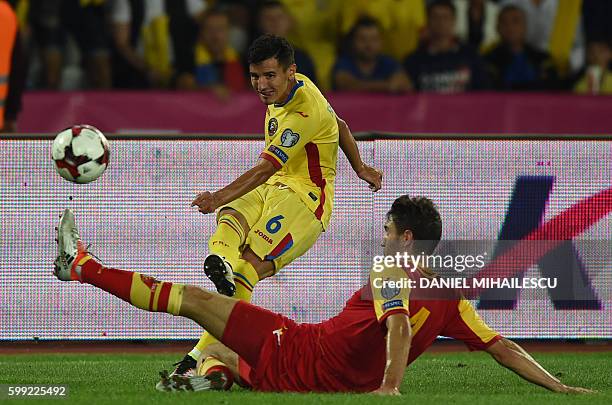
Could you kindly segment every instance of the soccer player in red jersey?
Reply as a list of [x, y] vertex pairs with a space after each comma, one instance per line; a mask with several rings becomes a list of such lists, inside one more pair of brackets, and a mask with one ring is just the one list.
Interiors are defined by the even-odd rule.
[[[55, 262], [55, 276], [64, 281], [76, 280], [96, 286], [142, 309], [169, 313], [194, 320], [222, 342], [209, 346], [207, 355], [214, 355], [229, 367], [237, 381], [259, 391], [328, 392], [373, 392], [381, 394], [398, 395], [406, 366], [416, 359], [440, 335], [462, 340], [471, 350], [485, 350], [499, 363], [531, 382], [556, 392], [587, 393], [588, 389], [567, 386], [549, 373], [518, 345], [490, 329], [457, 290], [447, 289], [434, 295], [415, 289], [379, 288], [373, 280], [377, 277], [393, 282], [407, 275], [413, 279], [436, 276], [424, 268], [411, 272], [392, 266], [379, 274], [372, 273], [368, 284], [356, 292], [337, 316], [319, 324], [298, 324], [290, 319], [254, 305], [193, 286], [159, 281], [142, 274], [106, 267], [89, 254], [80, 240], [72, 211], [65, 210], [58, 228], [59, 255]], [[387, 216], [383, 244], [386, 256], [398, 252], [432, 252], [441, 237], [441, 219], [433, 203], [425, 198], [403, 196], [395, 200]], [[221, 383], [206, 376], [184, 377], [176, 375], [164, 381], [168, 390], [181, 389], [195, 390], [220, 388]]]

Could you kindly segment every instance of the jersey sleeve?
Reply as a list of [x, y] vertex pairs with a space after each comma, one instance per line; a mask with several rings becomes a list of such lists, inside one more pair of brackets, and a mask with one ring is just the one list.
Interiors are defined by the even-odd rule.
[[383, 323], [388, 316], [397, 313], [402, 313], [409, 316], [409, 296], [410, 290], [409, 279], [404, 269], [396, 267], [388, 267], [379, 272], [372, 271], [370, 274], [370, 284], [372, 292], [373, 303], [377, 319], [379, 323]]
[[304, 150], [306, 145], [313, 140], [316, 135], [319, 124], [319, 112], [311, 110], [304, 111], [296, 111], [289, 114], [278, 124], [279, 126], [274, 136], [259, 157], [268, 160], [278, 169], [282, 168], [285, 165], [301, 151]]
[[446, 324], [445, 328], [441, 331], [440, 335], [463, 341], [470, 351], [479, 350], [484, 350], [494, 343], [502, 338], [500, 334], [488, 326], [476, 312], [470, 302], [464, 299], [460, 299], [457, 304], [457, 314]]

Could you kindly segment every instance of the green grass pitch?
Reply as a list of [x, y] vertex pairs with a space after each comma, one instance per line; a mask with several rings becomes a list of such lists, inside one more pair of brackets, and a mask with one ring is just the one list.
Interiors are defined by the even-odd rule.
[[[534, 357], [545, 367], [567, 384], [584, 386], [597, 390], [597, 395], [571, 395], [555, 394], [521, 380], [518, 376], [498, 365], [485, 353], [426, 353], [408, 368], [401, 389], [402, 397], [376, 397], [364, 394], [279, 394], [257, 393], [235, 388], [231, 392], [161, 393], [154, 390], [158, 371], [169, 367], [181, 355], [168, 353], [152, 354], [37, 354], [0, 356], [0, 384], [68, 384], [70, 392], [66, 400], [51, 400], [59, 404], [77, 403], [94, 404], [214, 404], [295, 404], [302, 403], [325, 404], [371, 404], [376, 403], [453, 404], [556, 404], [612, 404], [612, 352], [596, 353], [535, 353]], [[4, 404], [30, 403], [34, 401], [10, 399]]]

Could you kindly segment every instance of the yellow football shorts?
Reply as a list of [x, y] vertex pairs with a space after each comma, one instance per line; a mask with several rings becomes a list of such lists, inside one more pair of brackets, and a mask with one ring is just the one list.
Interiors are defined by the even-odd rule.
[[276, 273], [291, 262], [305, 253], [315, 242], [323, 230], [322, 224], [307, 207], [296, 193], [287, 186], [278, 184], [274, 185], [263, 184], [245, 195], [220, 208], [232, 208], [244, 216], [250, 228], [245, 241], [245, 248], [247, 244], [260, 259], [273, 261]]

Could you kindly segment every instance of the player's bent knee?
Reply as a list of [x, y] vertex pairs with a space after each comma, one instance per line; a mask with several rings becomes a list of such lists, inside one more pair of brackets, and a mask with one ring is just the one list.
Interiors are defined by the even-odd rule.
[[246, 219], [240, 212], [232, 208], [228, 207], [224, 207], [218, 212], [216, 220], [218, 221], [221, 216], [226, 214], [231, 215], [236, 218], [242, 227], [246, 235], [249, 232], [250, 228]]
[[251, 264], [256, 271], [260, 280], [274, 275], [276, 271], [275, 267], [274, 262], [267, 260], [263, 260], [259, 257], [248, 247], [242, 252], [242, 258]]
[[183, 298], [180, 310], [180, 316], [191, 317], [200, 310], [203, 302], [209, 301], [214, 298], [215, 293], [206, 290], [195, 286], [186, 285], [183, 292]]

